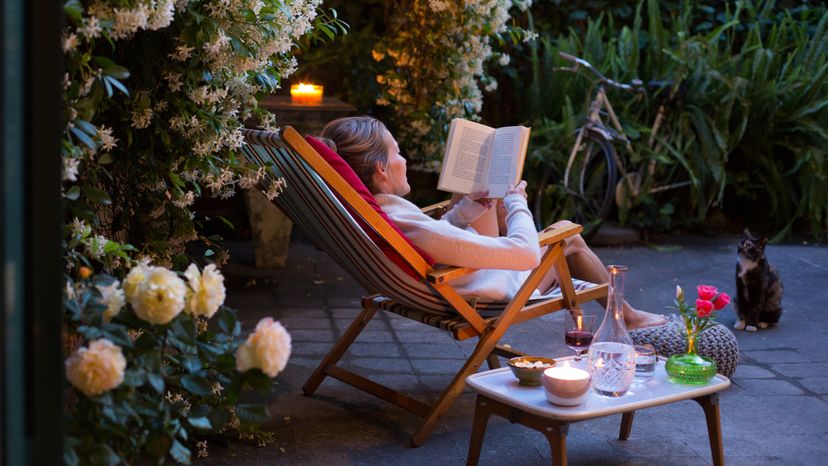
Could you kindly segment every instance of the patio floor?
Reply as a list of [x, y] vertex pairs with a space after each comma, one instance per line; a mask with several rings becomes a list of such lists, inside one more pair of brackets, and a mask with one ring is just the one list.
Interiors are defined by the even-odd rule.
[[[268, 398], [273, 419], [266, 427], [275, 434], [275, 444], [261, 448], [237, 442], [225, 447], [210, 444], [209, 457], [197, 460], [198, 465], [326, 464], [383, 465], [465, 464], [472, 421], [474, 394], [467, 389], [440, 422], [432, 437], [421, 448], [408, 447], [408, 435], [417, 427], [418, 417], [328, 377], [313, 397], [302, 396], [301, 385], [357, 313], [363, 289], [324, 254], [301, 240], [292, 243], [286, 269], [254, 269], [250, 242], [230, 242], [231, 261], [222, 269], [227, 278], [228, 305], [235, 307], [248, 330], [261, 318], [269, 315], [281, 321], [292, 334], [293, 355]], [[785, 286], [784, 313], [780, 326], [755, 333], [737, 332], [742, 360], [729, 389], [722, 394], [720, 403], [726, 463], [730, 465], [823, 464], [828, 454], [828, 313], [826, 307], [828, 280], [828, 247], [802, 243], [768, 247], [768, 257], [779, 268]], [[693, 401], [687, 401], [638, 412], [628, 441], [617, 440], [620, 415], [571, 425], [567, 439], [570, 465], [694, 465], [711, 463], [703, 412]], [[473, 349], [474, 341], [458, 343], [441, 331], [381, 312], [369, 325], [345, 357], [345, 364], [396, 388], [406, 390], [425, 401], [433, 401]], [[659, 247], [596, 248], [603, 262], [629, 265], [624, 294], [633, 305], [659, 313], [669, 313], [676, 283], [690, 292], [699, 283], [712, 284], [734, 295], [735, 238], [682, 237], [669, 239]], [[541, 434], [493, 416], [487, 429], [480, 465], [539, 465], [551, 462], [548, 444]], [[563, 344], [561, 315], [553, 315], [511, 329], [502, 341], [531, 354], [561, 356], [571, 353]], [[719, 320], [731, 328], [736, 315], [727, 309]], [[596, 306], [591, 311], [604, 312]]]

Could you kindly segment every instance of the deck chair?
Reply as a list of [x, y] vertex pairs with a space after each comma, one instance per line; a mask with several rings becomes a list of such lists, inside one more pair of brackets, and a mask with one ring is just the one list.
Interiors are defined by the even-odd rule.
[[[426, 441], [441, 415], [447, 411], [465, 386], [466, 377], [477, 371], [485, 360], [492, 367], [498, 367], [497, 357], [514, 357], [523, 353], [498, 345], [498, 341], [512, 325], [563, 309], [576, 310], [580, 304], [607, 295], [607, 285], [582, 282], [571, 278], [563, 253], [564, 239], [581, 231], [580, 225], [540, 233], [540, 243], [548, 247], [538, 268], [531, 273], [515, 297], [509, 303], [480, 303], [458, 294], [452, 287], [452, 280], [471, 271], [460, 267], [434, 268], [333, 169], [296, 130], [288, 126], [277, 133], [245, 129], [246, 143], [242, 151], [245, 158], [256, 165], [269, 167], [271, 176], [285, 178], [286, 188], [274, 201], [301, 231], [352, 275], [371, 294], [362, 298], [362, 310], [302, 387], [306, 395], [311, 396], [326, 377], [331, 376], [424, 418], [410, 439], [413, 446], [419, 446]], [[447, 331], [457, 340], [478, 339], [475, 349], [432, 406], [338, 366], [338, 361], [378, 310], [390, 312]], [[415, 273], [407, 272], [390, 260], [354, 219], [356, 214], [402, 256]], [[560, 284], [559, 292], [542, 301], [528, 302], [531, 294], [550, 267], [555, 267]]]

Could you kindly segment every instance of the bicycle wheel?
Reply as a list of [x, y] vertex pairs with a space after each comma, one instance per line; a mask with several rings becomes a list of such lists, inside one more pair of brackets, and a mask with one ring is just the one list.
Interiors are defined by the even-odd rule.
[[[581, 224], [584, 228], [583, 237], [588, 240], [596, 234], [602, 223], [607, 217], [612, 207], [617, 176], [614, 150], [608, 139], [591, 131], [583, 140], [570, 172], [564, 195], [570, 221]], [[548, 186], [548, 171], [537, 192], [533, 213], [539, 228], [545, 227], [543, 216], [551, 202]]]
[[573, 210], [572, 221], [583, 225], [585, 230], [584, 237], [591, 238], [597, 232], [601, 224], [607, 217], [612, 207], [616, 184], [617, 174], [614, 150], [610, 142], [604, 137], [591, 131], [583, 142], [579, 153], [576, 157], [578, 164], [573, 166], [568, 181], [569, 185], [565, 187]]

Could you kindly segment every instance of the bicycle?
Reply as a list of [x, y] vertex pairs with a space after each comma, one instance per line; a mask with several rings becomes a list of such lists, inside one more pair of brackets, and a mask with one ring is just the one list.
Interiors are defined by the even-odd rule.
[[[595, 89], [584, 124], [578, 129], [576, 139], [569, 156], [564, 174], [563, 186], [570, 197], [575, 211], [572, 220], [584, 226], [583, 236], [588, 239], [594, 235], [608, 216], [614, 203], [619, 206], [629, 207], [641, 192], [642, 187], [647, 187], [647, 193], [652, 194], [689, 185], [691, 180], [651, 187], [656, 168], [656, 159], [650, 159], [646, 171], [629, 171], [614, 149], [613, 141], [618, 140], [624, 144], [625, 149], [634, 159], [638, 158], [606, 94], [606, 86], [629, 92], [647, 94], [643, 81], [635, 79], [628, 84], [618, 82], [605, 76], [586, 60], [560, 51], [560, 57], [573, 65], [565, 67], [557, 67], [554, 71], [565, 71], [585, 75], [580, 70], [585, 69], [591, 74]], [[654, 82], [649, 85], [660, 92], [670, 87], [669, 97], [660, 104], [650, 132], [648, 147], [656, 149], [657, 135], [664, 120], [667, 104], [675, 98], [680, 89], [671, 82]], [[543, 228], [541, 214], [543, 210], [544, 194], [550, 181], [551, 167], [547, 167], [541, 178], [535, 197], [533, 212], [538, 228]], [[602, 111], [606, 113], [611, 126], [605, 124]]]

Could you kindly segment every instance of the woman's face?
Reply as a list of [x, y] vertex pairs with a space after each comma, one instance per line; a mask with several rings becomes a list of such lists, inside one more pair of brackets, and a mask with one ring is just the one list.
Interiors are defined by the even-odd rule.
[[408, 183], [406, 173], [407, 167], [407, 163], [405, 159], [400, 153], [398, 144], [390, 133], [386, 131], [386, 135], [388, 146], [388, 162], [386, 167], [379, 166], [375, 175], [377, 189], [381, 193], [403, 196], [410, 192], [410, 187]]

